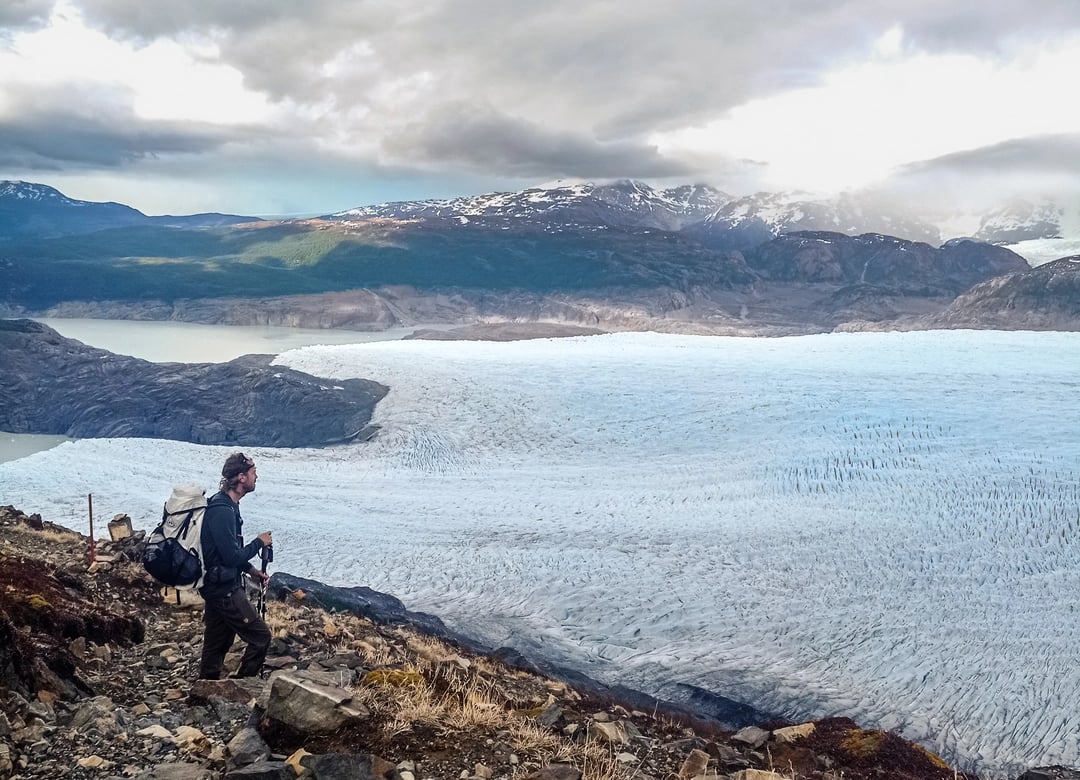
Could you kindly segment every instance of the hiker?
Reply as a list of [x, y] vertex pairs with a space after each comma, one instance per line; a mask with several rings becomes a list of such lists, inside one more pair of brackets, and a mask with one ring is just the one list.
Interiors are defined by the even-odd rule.
[[222, 468], [219, 490], [207, 503], [201, 534], [205, 576], [199, 592], [205, 601], [203, 646], [199, 674], [201, 679], [220, 679], [226, 654], [237, 635], [247, 644], [235, 677], [254, 677], [259, 675], [271, 640], [271, 632], [249, 600], [243, 582], [244, 573], [257, 580], [263, 588], [270, 577], [248, 562], [264, 548], [272, 545], [271, 531], [264, 532], [244, 546], [239, 501], [256, 488], [257, 472], [254, 461], [238, 451], [227, 458]]

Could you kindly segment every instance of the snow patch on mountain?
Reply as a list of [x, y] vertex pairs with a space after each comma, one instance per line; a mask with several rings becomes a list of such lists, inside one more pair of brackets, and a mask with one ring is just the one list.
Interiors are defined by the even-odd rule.
[[677, 230], [689, 223], [702, 220], [731, 197], [707, 185], [686, 185], [670, 189], [657, 189], [639, 181], [621, 180], [610, 184], [581, 183], [545, 188], [532, 188], [517, 192], [505, 192], [436, 200], [391, 202], [355, 208], [329, 215], [327, 219], [344, 220], [374, 218], [406, 219], [411, 218], [440, 218], [505, 219], [542, 222], [555, 225], [643, 227]]
[[46, 185], [24, 181], [2, 180], [0, 184], [0, 202], [4, 199], [13, 199], [21, 201], [53, 201], [64, 205], [77, 206], [86, 206], [89, 202], [70, 199], [54, 188]]

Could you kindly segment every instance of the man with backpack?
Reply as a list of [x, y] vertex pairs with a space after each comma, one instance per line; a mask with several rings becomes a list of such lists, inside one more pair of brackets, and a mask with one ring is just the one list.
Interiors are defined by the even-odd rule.
[[229, 456], [223, 465], [219, 491], [207, 503], [201, 531], [201, 542], [205, 572], [200, 594], [205, 601], [203, 646], [199, 674], [201, 679], [219, 679], [226, 655], [237, 635], [247, 644], [235, 677], [254, 677], [259, 675], [271, 640], [271, 632], [248, 598], [243, 582], [245, 572], [265, 587], [269, 575], [250, 564], [250, 559], [272, 544], [272, 532], [263, 532], [245, 546], [243, 539], [239, 501], [256, 488], [257, 472], [254, 462], [239, 451]]

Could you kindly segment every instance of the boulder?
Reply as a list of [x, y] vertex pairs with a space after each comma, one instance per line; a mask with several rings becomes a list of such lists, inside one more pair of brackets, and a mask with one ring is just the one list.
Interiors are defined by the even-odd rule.
[[303, 767], [311, 772], [314, 780], [385, 780], [395, 768], [393, 764], [377, 756], [368, 754], [354, 754], [332, 753], [320, 755], [308, 755], [301, 757], [300, 762]]
[[276, 677], [272, 684], [266, 712], [267, 717], [298, 731], [310, 734], [325, 734], [333, 732], [345, 725], [366, 719], [370, 713], [361, 704], [353, 704], [351, 694], [340, 687], [321, 684], [301, 677], [292, 672], [285, 672]]

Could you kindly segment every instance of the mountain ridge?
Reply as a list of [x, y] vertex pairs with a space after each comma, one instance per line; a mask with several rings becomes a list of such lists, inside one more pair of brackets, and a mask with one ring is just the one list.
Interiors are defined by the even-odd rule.
[[69, 198], [53, 187], [33, 182], [2, 180], [0, 184], [0, 241], [84, 234], [106, 229], [143, 225], [192, 228], [236, 224], [255, 221], [259, 218], [215, 213], [205, 213], [182, 216], [169, 215], [149, 216], [129, 206], [114, 202], [93, 202]]
[[[149, 218], [119, 204], [64, 205], [63, 217], [103, 207], [119, 215], [120, 227], [78, 234], [70, 231], [100, 227], [99, 222], [51, 225], [51, 237], [11, 236], [0, 221], [0, 311], [11, 316], [95, 316], [370, 329], [418, 324], [467, 325], [501, 321], [553, 322], [607, 330], [654, 328], [684, 332], [756, 334], [802, 333], [836, 329], [923, 327], [963, 292], [998, 275], [1029, 270], [1029, 264], [1006, 247], [969, 239], [923, 242], [876, 231], [849, 234], [880, 219], [874, 204], [847, 203], [848, 211], [813, 210], [799, 194], [726, 201], [727, 194], [702, 184], [657, 191], [645, 183], [623, 180], [609, 185], [579, 184], [445, 200], [400, 202], [354, 209], [315, 219], [208, 224], [207, 214], [187, 225], [178, 218]], [[25, 184], [5, 187], [0, 203], [60, 202], [59, 191]], [[1031, 298], [1033, 305], [1052, 308], [1060, 327], [1080, 330], [1080, 318], [1062, 315], [1071, 305]], [[351, 296], [349, 303], [330, 307], [317, 296]], [[818, 223], [845, 230], [794, 230]]]

